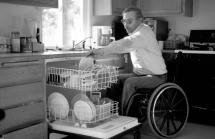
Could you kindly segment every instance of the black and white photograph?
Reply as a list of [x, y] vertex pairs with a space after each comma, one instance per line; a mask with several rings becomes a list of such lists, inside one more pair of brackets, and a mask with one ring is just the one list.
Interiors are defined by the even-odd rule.
[[0, 0], [0, 139], [215, 139], [215, 134], [215, 7], [215, 0]]

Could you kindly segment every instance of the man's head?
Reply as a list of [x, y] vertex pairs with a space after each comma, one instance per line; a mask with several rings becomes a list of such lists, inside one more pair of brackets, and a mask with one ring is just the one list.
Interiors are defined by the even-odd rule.
[[140, 9], [136, 8], [132, 8], [134, 7], [130, 8], [126, 8], [122, 13], [122, 17], [123, 16], [122, 22], [125, 28], [128, 33], [132, 33], [143, 21], [143, 16]]

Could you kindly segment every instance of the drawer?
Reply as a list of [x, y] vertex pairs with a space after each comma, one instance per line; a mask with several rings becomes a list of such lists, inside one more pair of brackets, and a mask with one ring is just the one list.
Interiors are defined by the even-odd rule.
[[23, 128], [32, 124], [33, 124], [37, 123], [41, 121], [45, 121], [46, 114], [45, 111], [45, 104], [42, 100], [41, 102], [34, 102], [30, 103], [27, 105], [25, 105], [18, 107], [10, 109], [5, 109], [5, 117], [4, 119], [0, 121], [0, 134], [8, 132], [19, 129], [19, 128]]
[[44, 123], [42, 123], [32, 126], [22, 129], [12, 132], [11, 132], [7, 134], [3, 135], [3, 139], [46, 139], [48, 137], [47, 134], [48, 130], [47, 132], [47, 125], [44, 121]]
[[0, 82], [0, 86], [6, 86], [10, 85], [10, 86], [14, 85], [33, 81], [38, 80], [36, 81], [44, 79], [43, 78], [44, 70], [44, 66], [42, 63], [42, 61], [30, 61], [26, 62], [22, 62], [6, 63], [1, 63], [0, 74], [1, 79]]
[[33, 100], [37, 100], [42, 99], [45, 97], [44, 88], [43, 82], [34, 82], [36, 83], [31, 83], [22, 85], [18, 85], [9, 87], [4, 87], [0, 89], [0, 107], [5, 109], [8, 108], [16, 107], [18, 105], [29, 102]]

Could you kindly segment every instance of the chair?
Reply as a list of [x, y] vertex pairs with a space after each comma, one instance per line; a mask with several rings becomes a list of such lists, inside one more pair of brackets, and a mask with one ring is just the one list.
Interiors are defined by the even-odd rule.
[[154, 134], [160, 138], [169, 138], [177, 136], [184, 128], [187, 122], [188, 117], [189, 113], [189, 105], [187, 97], [183, 89], [177, 84], [176, 83], [179, 78], [180, 74], [180, 68], [176, 67], [179, 66], [178, 64], [181, 64], [182, 53], [178, 53], [178, 54], [176, 58], [176, 62], [179, 62], [176, 65], [175, 74], [172, 82], [167, 82], [160, 85], [155, 88], [146, 89], [144, 88], [138, 89], [136, 93], [130, 98], [126, 112], [126, 115], [138, 117], [139, 121], [139, 122], [143, 122], [147, 119], [150, 128], [153, 132]]

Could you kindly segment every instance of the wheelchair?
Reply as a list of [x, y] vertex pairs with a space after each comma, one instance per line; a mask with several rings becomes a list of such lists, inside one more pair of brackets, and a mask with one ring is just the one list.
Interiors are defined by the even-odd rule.
[[151, 130], [157, 137], [162, 138], [172, 138], [176, 136], [181, 133], [185, 126], [186, 125], [189, 113], [189, 105], [187, 97], [184, 91], [180, 86], [175, 83], [173, 83], [177, 81], [174, 80], [174, 82], [167, 82], [162, 84], [155, 88], [147, 89], [138, 89], [136, 93], [132, 95], [127, 106], [126, 115], [131, 116], [138, 117], [139, 122], [143, 122], [147, 121], [149, 126]]

